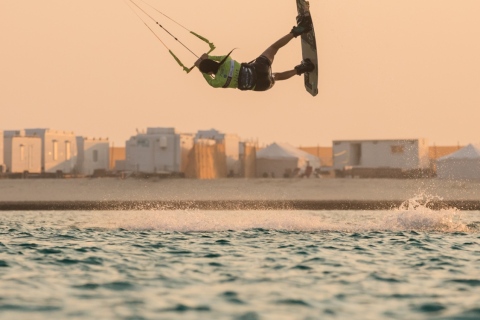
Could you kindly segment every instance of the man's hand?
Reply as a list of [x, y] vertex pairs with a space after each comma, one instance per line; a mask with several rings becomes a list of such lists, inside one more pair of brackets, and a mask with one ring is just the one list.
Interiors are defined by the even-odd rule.
[[195, 66], [198, 68], [200, 64], [203, 60], [208, 59], [208, 55], [205, 53], [195, 62]]

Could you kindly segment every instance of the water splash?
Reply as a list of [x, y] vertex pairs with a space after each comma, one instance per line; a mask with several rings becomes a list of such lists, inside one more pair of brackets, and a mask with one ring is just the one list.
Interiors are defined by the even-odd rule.
[[387, 230], [399, 230], [428, 231], [455, 232], [467, 232], [471, 229], [462, 221], [461, 212], [455, 208], [448, 208], [437, 210], [433, 210], [428, 206], [431, 202], [444, 200], [440, 197], [423, 193], [421, 193], [402, 203], [398, 209], [394, 209], [386, 218], [384, 222]]
[[469, 227], [468, 222], [462, 221], [462, 213], [457, 209], [453, 208], [438, 210], [429, 209], [428, 203], [439, 198], [424, 195], [420, 195], [404, 202], [399, 208], [388, 211], [335, 211], [243, 210], [234, 211], [200, 210], [188, 211], [176, 210], [112, 212], [103, 212], [93, 220], [86, 221], [81, 227], [92, 228], [121, 229], [134, 231], [145, 230], [155, 230], [169, 232], [203, 232], [238, 231], [257, 229], [298, 232], [358, 232], [381, 231], [409, 231], [432, 232], [476, 232], [475, 228]]

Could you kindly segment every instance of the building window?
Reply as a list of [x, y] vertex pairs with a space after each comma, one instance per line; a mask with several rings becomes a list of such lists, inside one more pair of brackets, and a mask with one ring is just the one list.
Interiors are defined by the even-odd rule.
[[71, 146], [70, 141], [65, 141], [65, 150], [66, 160], [70, 160], [71, 156]]
[[53, 160], [56, 161], [58, 160], [58, 142], [55, 140], [53, 140]]
[[93, 150], [93, 162], [97, 162], [98, 160], [98, 150]]
[[138, 139], [137, 141], [137, 145], [141, 147], [149, 147], [150, 145], [149, 140], [147, 139]]
[[32, 160], [33, 154], [33, 145], [29, 145], [28, 148], [28, 160], [27, 158], [28, 164], [28, 169], [30, 170], [32, 168], [33, 164], [33, 158]]
[[25, 161], [25, 149], [24, 145], [20, 145], [20, 159], [21, 161]]
[[168, 144], [168, 141], [166, 136], [161, 136], [159, 142], [159, 144], [160, 148], [164, 149], [167, 148]]
[[394, 154], [403, 154], [404, 152], [404, 146], [402, 145], [393, 145], [395, 146], [391, 146], [391, 153]]
[[357, 166], [361, 165], [362, 153], [362, 147], [361, 143], [352, 143], [350, 147], [351, 149], [351, 165]]

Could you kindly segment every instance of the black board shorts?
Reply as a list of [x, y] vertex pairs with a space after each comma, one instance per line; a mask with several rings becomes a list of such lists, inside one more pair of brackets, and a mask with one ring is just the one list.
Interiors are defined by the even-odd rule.
[[271, 63], [269, 59], [262, 55], [250, 63], [243, 63], [240, 72], [239, 80], [239, 84], [238, 88], [242, 90], [265, 91], [269, 89], [274, 85], [275, 81], [272, 74]]

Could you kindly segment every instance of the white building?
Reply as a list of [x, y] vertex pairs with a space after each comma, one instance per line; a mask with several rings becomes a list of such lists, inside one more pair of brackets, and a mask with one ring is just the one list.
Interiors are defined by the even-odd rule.
[[77, 169], [78, 173], [85, 175], [92, 175], [96, 169], [97, 170], [102, 169], [108, 171], [110, 162], [110, 145], [108, 139], [99, 139], [83, 137], [78, 137], [76, 138], [78, 154], [77, 159]]
[[4, 142], [4, 159], [7, 173], [22, 173], [26, 172], [33, 173], [41, 173], [41, 139], [36, 136], [26, 136], [24, 131], [5, 131], [3, 142]]
[[176, 133], [175, 128], [147, 128], [147, 133], [140, 133], [126, 141], [126, 167], [127, 171], [147, 173], [184, 173], [187, 165], [189, 151], [193, 148], [194, 140], [193, 135]]
[[238, 135], [234, 134], [228, 134], [222, 133], [214, 129], [209, 130], [199, 130], [195, 137], [195, 141], [202, 139], [210, 139], [214, 140], [218, 143], [222, 143], [225, 145], [225, 149], [227, 169], [227, 174], [238, 176], [241, 172], [241, 163], [239, 155], [240, 145], [240, 139]]
[[1, 173], [5, 172], [4, 155], [4, 136], [3, 131], [0, 131], [0, 173]]
[[75, 167], [77, 154], [76, 138], [73, 132], [67, 131], [62, 131], [47, 129], [26, 129], [25, 131], [28, 136], [36, 135], [41, 138], [42, 144], [42, 172], [53, 172], [61, 171], [64, 173], [72, 173]]
[[370, 168], [391, 168], [408, 170], [417, 169], [425, 169], [429, 167], [429, 147], [426, 139], [412, 139], [408, 140], [362, 140], [340, 141], [333, 141], [333, 165], [335, 170], [344, 170], [345, 167]]
[[469, 145], [451, 154], [438, 159], [437, 160], [437, 177], [443, 179], [465, 180], [476, 179], [480, 179], [480, 145], [474, 146], [476, 145], [469, 144]]

